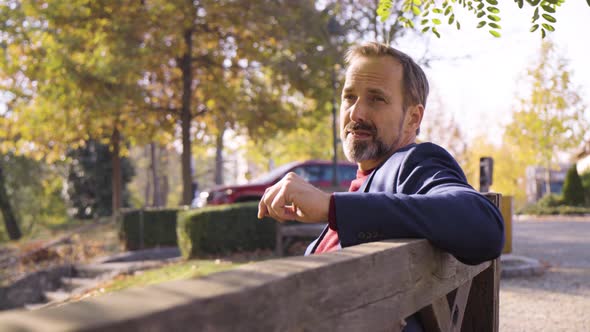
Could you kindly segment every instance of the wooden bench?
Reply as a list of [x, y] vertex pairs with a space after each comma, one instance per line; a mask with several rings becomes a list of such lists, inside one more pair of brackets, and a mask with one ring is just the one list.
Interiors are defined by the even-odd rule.
[[195, 279], [168, 282], [143, 288], [130, 289], [53, 308], [34, 311], [17, 310], [0, 313], [0, 331], [159, 331], [189, 330], [210, 331], [308, 331], [323, 330], [346, 331], [401, 331], [403, 319], [418, 311], [429, 331], [498, 331], [498, 290], [499, 270], [497, 260], [474, 266], [463, 265], [448, 254], [434, 248], [425, 240], [397, 241], [392, 240], [365, 244], [326, 254], [306, 257], [292, 257], [244, 265], [235, 269]]

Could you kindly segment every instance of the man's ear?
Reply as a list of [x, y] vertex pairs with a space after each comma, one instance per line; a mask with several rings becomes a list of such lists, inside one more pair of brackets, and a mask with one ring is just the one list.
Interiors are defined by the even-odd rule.
[[414, 105], [408, 108], [407, 113], [405, 118], [406, 124], [405, 128], [410, 132], [415, 134], [417, 130], [420, 126], [423, 118], [424, 111], [424, 107], [421, 103], [417, 105]]

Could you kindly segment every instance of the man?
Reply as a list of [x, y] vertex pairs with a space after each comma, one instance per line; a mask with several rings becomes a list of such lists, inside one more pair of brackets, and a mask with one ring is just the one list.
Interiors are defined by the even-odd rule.
[[[347, 68], [340, 109], [341, 137], [346, 157], [358, 164], [357, 178], [346, 193], [325, 193], [309, 184], [292, 172], [266, 191], [259, 204], [258, 218], [269, 216], [279, 221], [294, 220], [309, 223], [328, 222], [328, 226], [308, 248], [306, 254], [327, 252], [362, 243], [395, 238], [426, 238], [435, 246], [452, 254], [459, 260], [467, 264], [476, 264], [498, 257], [502, 250], [504, 238], [503, 221], [500, 213], [494, 205], [468, 185], [464, 174], [455, 160], [442, 148], [431, 143], [415, 144], [424, 112], [429, 88], [425, 73], [409, 56], [390, 47], [376, 43], [368, 43], [351, 48], [346, 56]], [[409, 319], [408, 328], [416, 322]]]
[[279, 221], [292, 220], [310, 223], [329, 222], [329, 226], [309, 247], [306, 254], [325, 252], [366, 242], [395, 238], [426, 238], [434, 245], [452, 254], [463, 263], [476, 264], [498, 257], [503, 247], [504, 231], [502, 216], [496, 207], [467, 184], [465, 176], [456, 161], [442, 148], [431, 143], [416, 144], [415, 140], [420, 128], [429, 88], [425, 73], [409, 56], [390, 47], [376, 43], [367, 43], [350, 49], [346, 57], [347, 69], [340, 110], [341, 136], [346, 157], [358, 164], [357, 180], [353, 181], [350, 192], [328, 194], [314, 187], [293, 173], [287, 175], [275, 185], [267, 189], [259, 204], [258, 217], [269, 216]]
[[376, 43], [368, 43], [350, 49], [346, 58], [348, 65], [340, 110], [341, 136], [347, 158], [358, 163], [357, 180], [353, 181], [354, 192], [328, 194], [312, 186], [292, 172], [267, 190], [260, 202], [258, 217], [269, 216], [279, 221], [291, 220], [312, 223], [329, 221], [329, 226], [308, 249], [308, 253], [323, 252], [367, 242], [390, 238], [426, 238], [436, 246], [451, 253], [464, 263], [475, 264], [497, 257], [503, 245], [503, 220], [498, 210], [486, 199], [469, 186], [462, 171], [454, 159], [443, 149], [431, 143], [415, 144], [428, 94], [428, 82], [422, 69], [407, 55], [387, 46]]

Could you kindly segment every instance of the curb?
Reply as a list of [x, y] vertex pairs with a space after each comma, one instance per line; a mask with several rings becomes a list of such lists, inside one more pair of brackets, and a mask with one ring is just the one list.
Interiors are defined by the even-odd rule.
[[523, 256], [514, 255], [510, 254], [500, 256], [501, 266], [501, 278], [529, 277], [534, 276], [539, 276], [543, 274], [548, 269], [539, 260]]

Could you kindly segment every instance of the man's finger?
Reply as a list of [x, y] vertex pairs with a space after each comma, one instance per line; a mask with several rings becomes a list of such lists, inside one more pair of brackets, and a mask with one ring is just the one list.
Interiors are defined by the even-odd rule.
[[271, 204], [270, 205], [270, 209], [272, 213], [275, 218], [285, 220], [286, 217], [285, 212], [285, 207], [287, 204], [286, 193], [287, 189], [284, 185], [278, 192], [275, 196]]
[[268, 214], [268, 210], [266, 206], [263, 201], [263, 198], [260, 199], [258, 206], [258, 216], [257, 214], [258, 219], [262, 219]]

